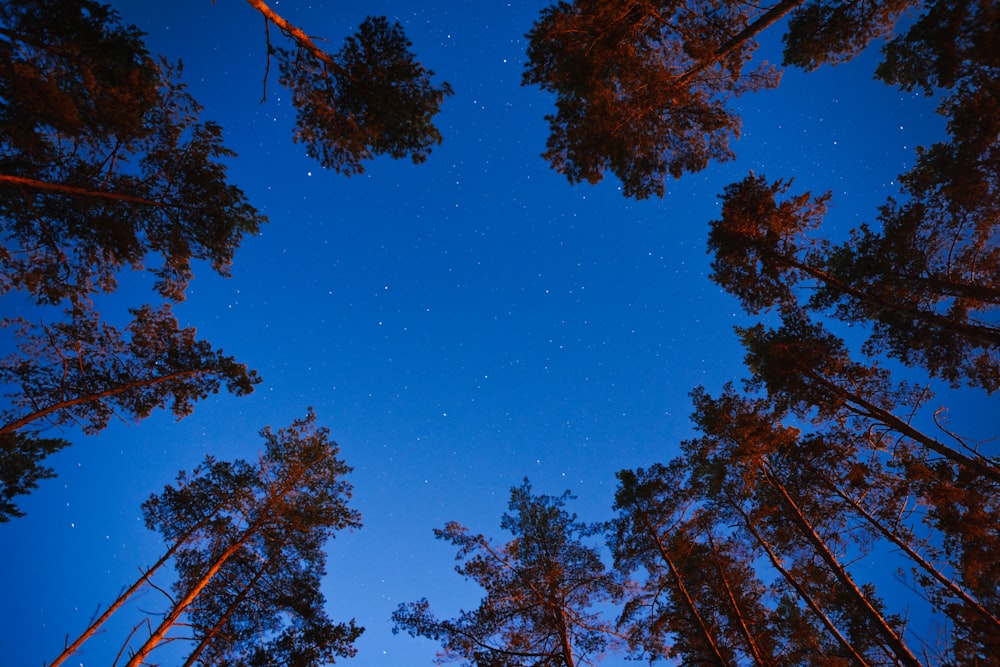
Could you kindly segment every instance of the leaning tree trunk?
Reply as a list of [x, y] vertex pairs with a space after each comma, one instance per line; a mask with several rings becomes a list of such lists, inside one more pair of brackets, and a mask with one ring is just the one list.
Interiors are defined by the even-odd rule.
[[837, 580], [855, 601], [860, 612], [878, 632], [901, 664], [911, 667], [923, 667], [921, 663], [905, 644], [902, 639], [888, 623], [885, 618], [872, 604], [862, 592], [850, 575], [815, 530], [800, 508], [791, 497], [786, 488], [765, 463], [761, 463], [760, 468], [768, 484], [778, 492], [790, 513], [791, 520], [798, 528], [817, 554], [827, 566]]
[[153, 566], [146, 570], [144, 574], [125, 591], [82, 633], [70, 644], [50, 663], [48, 667], [57, 667], [80, 648], [83, 643], [96, 633], [99, 628], [135, 593], [148, 581], [150, 577], [172, 557], [177, 550], [186, 544], [187, 539], [208, 522], [212, 515], [200, 521], [179, 538], [175, 542]]
[[871, 667], [871, 663], [866, 659], [842, 633], [799, 581], [784, 565], [769, 543], [757, 529], [751, 518], [736, 500], [727, 495], [729, 505], [743, 518], [743, 527], [751, 534], [766, 553], [771, 564], [783, 577], [801, 599], [817, 616], [825, 628], [850, 655], [858, 665], [865, 667]]
[[642, 519], [648, 533], [655, 544], [663, 561], [667, 566], [676, 583], [683, 605], [694, 620], [704, 641], [719, 664], [723, 666], [727, 662], [720, 653], [717, 643], [711, 633], [701, 614], [697, 608], [674, 561], [651, 522], [645, 511], [639, 510], [642, 514]]

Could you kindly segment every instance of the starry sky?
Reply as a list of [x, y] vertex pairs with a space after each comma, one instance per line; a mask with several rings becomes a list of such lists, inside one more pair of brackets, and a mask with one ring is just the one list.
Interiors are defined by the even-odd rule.
[[[430, 665], [434, 643], [391, 634], [390, 614], [399, 603], [427, 596], [442, 617], [475, 605], [481, 592], [453, 572], [454, 549], [433, 539], [432, 530], [452, 519], [496, 537], [510, 488], [529, 476], [537, 493], [578, 495], [570, 508], [587, 520], [609, 519], [617, 470], [668, 460], [691, 431], [689, 391], [700, 384], [712, 391], [745, 375], [733, 326], [750, 323], [736, 302], [708, 280], [707, 222], [719, 216], [718, 194], [751, 169], [772, 179], [795, 177], [794, 191], [834, 192], [824, 232], [834, 240], [875, 214], [921, 146], [942, 136], [944, 120], [934, 113], [935, 102], [873, 81], [877, 48], [846, 64], [809, 73], [786, 71], [781, 88], [737, 100], [745, 124], [735, 160], [671, 182], [663, 200], [627, 201], [613, 176], [596, 185], [571, 185], [542, 160], [552, 97], [520, 84], [527, 33], [544, 3], [538, 0], [462, 2], [273, 2], [274, 9], [334, 51], [368, 14], [401, 22], [421, 61], [455, 89], [436, 122], [446, 139], [422, 165], [379, 158], [351, 179], [323, 170], [290, 140], [294, 110], [273, 69], [261, 104], [266, 61], [263, 19], [242, 1], [112, 2], [125, 19], [146, 32], [149, 50], [184, 62], [184, 80], [238, 155], [229, 162], [231, 179], [271, 221], [257, 237], [245, 239], [228, 280], [199, 265], [186, 301], [175, 308], [181, 322], [261, 373], [264, 380], [250, 397], [215, 396], [198, 404], [193, 415], [179, 422], [161, 412], [138, 424], [114, 423], [99, 437], [66, 434], [75, 444], [51, 459], [59, 475], [18, 503], [29, 515], [0, 527], [0, 570], [6, 576], [0, 650], [5, 665], [36, 665], [48, 659], [165, 548], [158, 535], [144, 529], [139, 504], [205, 456], [256, 458], [262, 426], [284, 427], [311, 407], [341, 447], [365, 527], [331, 542], [324, 589], [333, 619], [354, 618], [368, 630], [357, 644], [356, 667]], [[163, 609], [163, 596], [150, 589], [66, 664], [107, 666], [143, 611]], [[133, 274], [102, 305], [110, 315], [151, 300], [151, 277]], [[763, 38], [760, 57], [781, 61], [777, 33]], [[988, 399], [974, 394], [955, 407], [983, 408]], [[157, 653], [169, 665], [170, 647]]]

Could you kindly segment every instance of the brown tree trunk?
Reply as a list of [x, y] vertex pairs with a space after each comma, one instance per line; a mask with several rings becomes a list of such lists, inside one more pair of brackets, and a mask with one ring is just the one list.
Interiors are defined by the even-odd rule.
[[993, 462], [979, 455], [972, 457], [950, 447], [928, 436], [893, 414], [864, 399], [860, 395], [850, 392], [824, 377], [812, 372], [806, 372], [809, 377], [833, 393], [842, 397], [851, 405], [849, 409], [857, 414], [879, 420], [884, 425], [957, 464], [964, 466], [970, 471], [991, 479], [1000, 483], [1000, 469]]
[[345, 73], [342, 67], [327, 53], [318, 47], [304, 31], [290, 23], [279, 15], [262, 0], [247, 0], [248, 4], [262, 14], [266, 20], [274, 24], [286, 35], [293, 40], [302, 48], [306, 50], [334, 71], [340, 74]]
[[829, 617], [809, 594], [802, 585], [783, 564], [770, 545], [759, 532], [749, 516], [735, 500], [727, 496], [730, 506], [743, 518], [743, 525], [763, 548], [774, 568], [778, 571], [810, 609], [815, 613], [829, 633], [837, 640], [859, 665], [870, 667], [870, 663], [856, 649], [840, 631]]
[[710, 548], [716, 561], [717, 570], [726, 592], [729, 602], [738, 621], [741, 633], [757, 665], [764, 667], [770, 664], [770, 660], [765, 660], [757, 645], [756, 641], [752, 635], [730, 585], [729, 580], [725, 573], [719, 560], [719, 554], [710, 533], [707, 537]]
[[156, 385], [160, 383], [204, 374], [211, 371], [203, 369], [180, 371], [164, 376], [133, 382], [100, 392], [59, 402], [36, 411], [0, 427], [0, 435], [15, 431], [30, 423], [60, 410], [118, 395], [132, 390]]
[[181, 208], [164, 202], [151, 200], [131, 195], [90, 189], [62, 184], [45, 182], [29, 178], [4, 174], [0, 174], [0, 184], [4, 183], [33, 190], [68, 196], [112, 200], [135, 204], [165, 208]]
[[703, 639], [720, 665], [725, 665], [726, 661], [721, 654], [717, 644], [698, 609], [695, 605], [682, 577], [667, 549], [663, 544], [658, 533], [650, 521], [646, 513], [639, 510], [642, 514], [642, 518], [648, 533], [656, 545], [662, 559], [666, 564], [677, 584], [683, 602], [689, 613], [694, 619]]
[[899, 537], [895, 532], [890, 530], [839, 487], [824, 477], [827, 486], [880, 534], [902, 550], [909, 558], [953, 595], [962, 601], [965, 605], [995, 626], [995, 631], [1000, 637], [1000, 620], [986, 609], [966, 591], [925, 559], [905, 540]]
[[209, 644], [218, 634], [222, 628], [236, 610], [245, 600], [250, 592], [266, 571], [268, 563], [266, 561], [256, 573], [251, 581], [244, 587], [240, 590], [224, 613], [217, 621], [213, 627], [204, 635], [195, 648], [185, 661], [182, 667], [192, 667]]
[[945, 328], [985, 348], [992, 348], [1000, 346], [1000, 330], [993, 327], [975, 325], [953, 321], [935, 314], [917, 309], [902, 307], [898, 304], [860, 290], [835, 278], [824, 271], [791, 257], [780, 255], [772, 255], [772, 258], [792, 268], [800, 270], [830, 287], [854, 298], [878, 310], [883, 310], [910, 317], [927, 325]]
[[48, 667], [58, 667], [69, 657], [87, 640], [135, 593], [144, 585], [155, 572], [169, 560], [178, 549], [184, 545], [189, 537], [206, 524], [213, 514], [199, 522], [179, 538], [175, 542], [153, 566], [146, 570], [144, 574], [125, 591], [82, 633], [51, 662]]
[[836, 557], [832, 554], [824, 541], [815, 531], [812, 525], [792, 498], [783, 484], [777, 478], [766, 463], [761, 463], [760, 469], [769, 485], [779, 493], [790, 512], [790, 517], [817, 554], [826, 564], [835, 577], [856, 602], [861, 613], [881, 635], [900, 663], [912, 667], [922, 667], [921, 663], [887, 622], [883, 616], [864, 595]]
[[243, 547], [259, 526], [255, 524], [241, 535], [239, 539], [227, 548], [217, 559], [197, 583], [189, 590], [185, 596], [176, 603], [157, 628], [141, 647], [132, 656], [125, 667], [138, 667], [143, 664], [146, 657], [163, 639], [168, 631], [177, 623], [180, 617], [210, 581], [216, 576], [223, 566], [239, 549]]
[[675, 81], [675, 85], [684, 85], [691, 79], [721, 60], [746, 42], [752, 39], [778, 21], [794, 8], [803, 4], [805, 0], [783, 0], [767, 11], [741, 31], [728, 40], [707, 59], [678, 76]]

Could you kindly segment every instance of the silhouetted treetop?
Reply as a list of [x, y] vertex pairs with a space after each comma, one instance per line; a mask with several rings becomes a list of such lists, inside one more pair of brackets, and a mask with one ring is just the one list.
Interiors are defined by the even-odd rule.
[[393, 612], [394, 632], [404, 630], [411, 635], [426, 637], [442, 643], [440, 662], [455, 661], [467, 666], [490, 665], [509, 667], [573, 667], [598, 664], [602, 653], [617, 643], [613, 627], [601, 617], [601, 606], [616, 597], [621, 589], [613, 574], [605, 570], [598, 550], [584, 541], [596, 533], [596, 526], [586, 524], [564, 509], [570, 493], [560, 496], [534, 495], [527, 478], [522, 485], [511, 489], [509, 512], [504, 514], [501, 524], [514, 538], [501, 545], [452, 521], [434, 534], [458, 547], [456, 572], [480, 585], [486, 593], [476, 610], [462, 611], [455, 619], [437, 619], [426, 599], [401, 605]]
[[625, 195], [639, 198], [664, 195], [664, 178], [701, 170], [712, 160], [727, 160], [734, 156], [729, 142], [740, 135], [740, 119], [727, 105], [732, 96], [778, 85], [778, 72], [764, 61], [744, 71], [756, 48], [755, 35], [802, 1], [778, 2], [760, 9], [742, 2], [633, 2], [626, 5], [608, 0], [580, 0], [547, 6], [529, 33], [528, 62], [522, 81], [556, 94], [556, 113], [547, 117], [551, 131], [544, 157], [572, 182], [598, 182], [608, 170], [621, 179]]
[[442, 143], [442, 135], [432, 121], [445, 97], [453, 93], [449, 84], [434, 85], [431, 80], [434, 73], [420, 65], [410, 48], [412, 44], [398, 23], [391, 23], [384, 17], [368, 17], [337, 53], [330, 55], [317, 48], [311, 40], [257, 0], [248, 1], [297, 43], [295, 49], [268, 48], [278, 59], [281, 73], [280, 82], [291, 90], [293, 103], [298, 111], [294, 138], [305, 145], [308, 153], [325, 167], [347, 174], [363, 172], [362, 161], [384, 153], [395, 159], [409, 156], [416, 163], [425, 161], [433, 146]]
[[157, 279], [156, 289], [169, 299], [180, 300], [192, 275], [191, 260], [206, 259], [217, 272], [227, 274], [234, 252], [244, 234], [253, 234], [264, 220], [238, 188], [227, 183], [223, 160], [233, 154], [222, 145], [220, 126], [198, 120], [201, 109], [177, 79], [179, 67], [156, 61], [144, 47], [140, 31], [122, 22], [117, 12], [90, 0], [13, 0], [0, 6], [0, 167], [0, 221], [4, 237], [0, 257], [0, 292], [20, 288], [45, 303], [84, 299], [93, 292], [114, 290], [120, 269], [142, 267], [148, 262]]
[[836, 64], [849, 60], [866, 48], [871, 41], [891, 34], [897, 21], [906, 10], [920, 6], [923, 0], [868, 0], [861, 2], [850, 0], [810, 0], [801, 4], [791, 13], [786, 34], [783, 36], [784, 48], [783, 60], [785, 65], [811, 70], [825, 64]]

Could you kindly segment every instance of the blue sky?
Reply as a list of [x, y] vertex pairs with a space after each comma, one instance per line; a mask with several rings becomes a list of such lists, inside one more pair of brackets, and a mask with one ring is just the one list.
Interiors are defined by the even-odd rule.
[[[669, 183], [664, 200], [626, 201], [612, 176], [599, 184], [571, 186], [542, 161], [551, 97], [520, 85], [527, 33], [544, 2], [459, 2], [273, 3], [275, 10], [336, 50], [368, 13], [400, 21], [424, 64], [455, 89], [437, 120], [446, 140], [423, 165], [379, 159], [351, 179], [324, 171], [290, 140], [294, 112], [273, 70], [261, 105], [265, 41], [261, 16], [241, 2], [113, 2], [124, 18], [147, 32], [150, 50], [184, 62], [184, 79], [239, 156], [230, 162], [231, 178], [271, 220], [260, 235], [244, 242], [228, 280], [199, 265], [186, 301], [175, 309], [182, 322], [260, 372], [265, 380], [249, 398], [220, 395], [198, 404], [193, 415], [178, 423], [161, 413], [137, 425], [116, 423], [97, 438], [68, 433], [75, 444], [52, 459], [59, 474], [20, 503], [29, 515], [1, 527], [0, 567], [7, 577], [0, 650], [7, 665], [33, 665], [55, 657], [66, 634], [73, 635], [165, 548], [141, 523], [140, 503], [206, 454], [253, 459], [261, 447], [259, 428], [285, 426], [312, 406], [342, 448], [365, 527], [331, 543], [325, 591], [334, 619], [355, 618], [367, 628], [352, 664], [359, 667], [428, 665], [436, 649], [432, 643], [389, 634], [389, 616], [398, 603], [427, 596], [441, 616], [475, 604], [480, 592], [452, 572], [454, 550], [433, 540], [432, 529], [452, 519], [497, 537], [509, 490], [527, 475], [538, 492], [557, 494], [568, 488], [579, 497], [571, 507], [587, 520], [609, 517], [616, 470], [668, 460], [690, 433], [688, 391], [701, 383], [712, 391], [745, 375], [732, 325], [748, 324], [737, 303], [708, 280], [707, 223], [718, 215], [718, 193], [752, 169], [773, 179], [795, 177], [795, 190], [834, 191], [827, 231], [833, 238], [874, 215], [876, 206], [898, 190], [894, 178], [912, 162], [914, 147], [940, 138], [944, 122], [933, 113], [934, 101], [885, 87], [871, 78], [878, 53], [807, 75], [787, 71], [780, 89], [739, 99], [745, 135], [735, 146], [739, 159]], [[67, 664], [108, 665], [142, 610], [162, 609], [163, 598], [151, 591]], [[106, 306], [109, 316], [150, 299], [150, 279], [131, 275]], [[989, 403], [979, 394], [938, 401], [972, 411]], [[761, 56], [780, 61], [776, 40], [767, 38]]]

